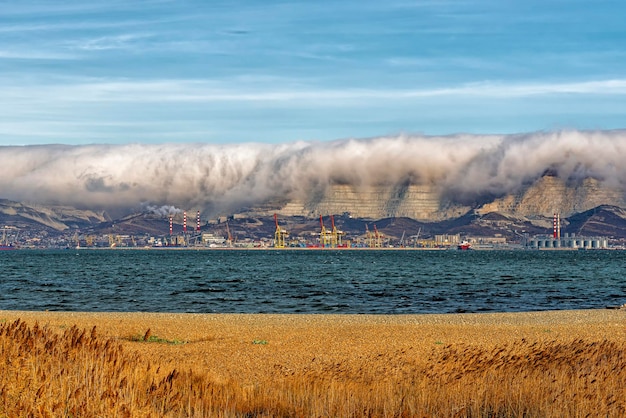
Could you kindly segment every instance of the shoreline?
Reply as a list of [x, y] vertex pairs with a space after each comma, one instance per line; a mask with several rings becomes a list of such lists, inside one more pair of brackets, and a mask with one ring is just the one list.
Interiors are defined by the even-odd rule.
[[593, 323], [621, 316], [626, 320], [626, 310], [625, 305], [593, 309], [504, 312], [400, 314], [354, 314], [332, 313], [203, 313], [134, 311], [130, 312], [106, 311], [70, 311], [0, 310], [0, 320], [21, 318], [27, 320], [45, 319], [54, 323], [59, 321], [73, 319], [79, 322], [97, 325], [112, 319], [133, 321], [140, 320], [162, 320], [169, 322], [183, 320], [201, 321], [211, 319], [242, 319], [250, 323], [258, 321], [283, 323], [286, 319], [298, 322], [315, 323], [325, 322], [350, 323], [354, 325], [375, 324], [381, 325], [388, 324], [438, 325], [457, 325], [482, 324], [487, 325], [502, 324], [529, 325], [547, 322], [565, 325], [571, 323]]
[[37, 322], [41, 325], [60, 326], [64, 324], [68, 326], [75, 325], [80, 328], [96, 326], [114, 337], [122, 331], [131, 331], [133, 327], [152, 326], [162, 331], [175, 332], [185, 335], [195, 335], [203, 332], [200, 326], [210, 326], [213, 331], [221, 332], [211, 327], [215, 325], [223, 325], [242, 329], [268, 326], [283, 328], [295, 327], [300, 332], [307, 332], [306, 327], [380, 327], [391, 326], [436, 328], [441, 326], [450, 327], [502, 327], [506, 326], [525, 327], [546, 326], [571, 327], [576, 325], [599, 326], [615, 325], [615, 321], [626, 321], [626, 310], [623, 306], [598, 309], [530, 311], [516, 312], [446, 313], [408, 314], [349, 314], [333, 313], [329, 314], [309, 313], [298, 314], [288, 313], [191, 313], [169, 312], [124, 312], [58, 311], [0, 310], [0, 321], [4, 322], [20, 319], [28, 323]]
[[268, 246], [262, 247], [226, 247], [186, 246], [162, 246], [134, 247], [130, 246], [102, 247], [47, 247], [43, 248], [22, 246], [4, 250], [9, 251], [31, 251], [38, 250], [69, 251], [108, 251], [119, 250], [123, 251], [136, 250], [142, 251], [151, 250], [163, 251], [167, 250], [176, 251], [186, 250], [193, 251], [267, 251], [271, 250], [282, 251], [350, 251], [352, 250], [363, 251], [469, 251], [473, 252], [480, 251], [522, 251], [541, 252], [546, 251], [550, 252], [571, 251], [624, 251], [623, 247], [590, 248], [576, 247], [532, 248], [522, 246], [518, 244], [513, 244], [509, 245], [499, 245], [487, 247], [476, 246], [465, 250], [459, 249], [455, 246], [447, 247], [288, 247], [280, 248]]

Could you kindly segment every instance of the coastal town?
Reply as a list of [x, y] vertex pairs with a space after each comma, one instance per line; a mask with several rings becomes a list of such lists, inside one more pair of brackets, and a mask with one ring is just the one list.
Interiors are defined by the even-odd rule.
[[[576, 249], [624, 249], [624, 240], [598, 235], [591, 236], [561, 231], [561, 220], [555, 215], [552, 231], [530, 233], [526, 231], [513, 230], [513, 234], [497, 233], [488, 234], [484, 231], [439, 233], [430, 228], [405, 219], [385, 219], [377, 221], [353, 219], [348, 215], [333, 216], [321, 217], [317, 221], [289, 218], [286, 227], [276, 214], [272, 219], [224, 217], [202, 221], [198, 212], [195, 221], [188, 220], [185, 212], [182, 217], [182, 222], [176, 222], [174, 215], [163, 218], [144, 216], [141, 221], [112, 223], [105, 226], [69, 230], [55, 233], [41, 228], [26, 228], [8, 224], [2, 227], [2, 249], [134, 249], [265, 249], [415, 249], [430, 250], [453, 249], [467, 250]], [[163, 233], [152, 233], [146, 230], [160, 228]]]

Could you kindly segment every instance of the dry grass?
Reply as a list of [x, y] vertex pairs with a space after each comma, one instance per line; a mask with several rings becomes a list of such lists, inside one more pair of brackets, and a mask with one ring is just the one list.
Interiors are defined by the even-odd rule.
[[271, 371], [252, 382], [237, 376], [223, 377], [203, 369], [176, 370], [159, 362], [157, 357], [143, 356], [140, 351], [127, 349], [132, 344], [168, 345], [167, 340], [157, 338], [148, 331], [134, 341], [99, 336], [95, 327], [89, 330], [72, 327], [62, 330], [16, 320], [0, 323], [0, 417], [148, 417], [236, 417], [359, 417], [363, 416], [378, 417], [626, 417], [626, 343], [621, 339], [528, 340], [524, 339], [487, 346], [482, 344], [455, 343], [433, 347], [425, 356], [408, 349], [357, 355], [353, 357], [314, 357], [297, 366], [275, 363]]

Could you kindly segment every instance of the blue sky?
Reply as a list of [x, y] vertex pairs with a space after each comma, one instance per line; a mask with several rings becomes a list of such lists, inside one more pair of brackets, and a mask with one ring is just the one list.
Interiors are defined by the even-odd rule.
[[0, 144], [182, 143], [197, 142], [220, 144], [252, 142], [277, 143], [373, 137], [399, 134], [510, 133], [566, 129], [625, 129], [626, 101], [626, 3], [622, 1], [554, 0], [496, 0], [222, 1], [0, 0]]

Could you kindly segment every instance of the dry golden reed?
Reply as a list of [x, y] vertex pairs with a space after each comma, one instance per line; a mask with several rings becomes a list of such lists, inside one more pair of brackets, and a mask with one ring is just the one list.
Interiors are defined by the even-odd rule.
[[[62, 332], [19, 321], [0, 324], [0, 417], [522, 417], [626, 417], [626, 344], [622, 341], [600, 341], [574, 340], [567, 343], [523, 340], [490, 348], [458, 344], [434, 348], [429, 356], [420, 358], [412, 351], [383, 352], [352, 359], [312, 359], [298, 370], [276, 365], [274, 372], [252, 384], [243, 381], [215, 379], [209, 371], [161, 370], [161, 366], [124, 350], [120, 342], [98, 336], [95, 327], [89, 331], [71, 327]], [[143, 340], [150, 340], [148, 330]]]

